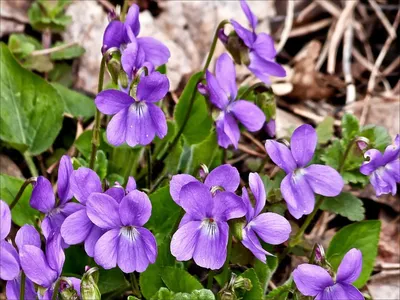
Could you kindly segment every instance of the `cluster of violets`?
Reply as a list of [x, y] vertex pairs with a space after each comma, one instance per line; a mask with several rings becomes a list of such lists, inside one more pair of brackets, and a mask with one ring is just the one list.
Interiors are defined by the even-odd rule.
[[[157, 244], [153, 233], [144, 227], [151, 215], [152, 206], [147, 194], [138, 190], [134, 179], [130, 177], [125, 187], [118, 184], [105, 189], [99, 177], [93, 170], [84, 167], [74, 170], [69, 156], [62, 156], [59, 166], [56, 196], [49, 180], [40, 175], [34, 182], [30, 205], [44, 215], [40, 223], [41, 235], [32, 225], [25, 225], [17, 232], [14, 242], [6, 239], [11, 229], [11, 213], [7, 203], [0, 201], [1, 225], [0, 278], [7, 281], [7, 297], [11, 299], [19, 298], [22, 270], [26, 276], [25, 291], [26, 298], [50, 299], [61, 275], [65, 259], [64, 250], [70, 246], [83, 243], [88, 256], [105, 269], [117, 267], [126, 273], [143, 272], [157, 258]], [[227, 259], [227, 244], [233, 233], [230, 228], [231, 220], [241, 225], [239, 233], [235, 231], [235, 237], [261, 261], [265, 263], [268, 255], [272, 255], [263, 248], [261, 241], [275, 246], [286, 242], [291, 232], [291, 226], [285, 216], [265, 211], [266, 191], [260, 175], [254, 172], [249, 175], [249, 190], [244, 186], [239, 197], [240, 174], [236, 168], [225, 163], [199, 179], [187, 174], [174, 175], [169, 183], [172, 199], [183, 209], [184, 214], [170, 244], [171, 253], [180, 261], [194, 260], [197, 265], [213, 270], [220, 269]], [[128, 80], [126, 85], [120, 84], [119, 89], [100, 91], [95, 100], [97, 108], [104, 114], [113, 116], [107, 127], [107, 140], [115, 146], [127, 143], [130, 147], [150, 144], [156, 135], [162, 139], [167, 133], [167, 125], [164, 113], [156, 103], [166, 95], [169, 89], [168, 78], [155, 69], [167, 62], [170, 56], [169, 50], [161, 42], [149, 37], [138, 37], [140, 29], [138, 5], [131, 5], [124, 22], [112, 20], [105, 31], [102, 51], [105, 55], [117, 49], [121, 54], [121, 63]], [[276, 123], [266, 123], [265, 113], [252, 102], [238, 98], [235, 64], [243, 64], [265, 83], [269, 83], [269, 76], [285, 76], [285, 70], [274, 61], [276, 54], [272, 38], [268, 34], [254, 32], [258, 21], [244, 0], [240, 2], [251, 28], [247, 29], [234, 20], [229, 21], [234, 30], [227, 36], [222, 29], [218, 35], [233, 58], [224, 53], [216, 61], [215, 74], [205, 71], [205, 82], [199, 89], [219, 111], [216, 121], [218, 144], [222, 147], [237, 146], [240, 138], [239, 122], [249, 131], [259, 131], [264, 125], [271, 131]], [[309, 125], [302, 125], [294, 131], [289, 146], [273, 140], [266, 140], [265, 149], [272, 161], [287, 173], [279, 186], [290, 213], [296, 220], [314, 211], [316, 194], [325, 197], [333, 197], [339, 195], [344, 185], [341, 175], [330, 166], [311, 164], [317, 144], [317, 132]], [[362, 266], [362, 253], [353, 248], [343, 258], [334, 281], [326, 269], [318, 265], [302, 264], [293, 272], [293, 278], [301, 294], [319, 299], [363, 299], [362, 295], [352, 284], [359, 276]], [[359, 171], [368, 176], [378, 195], [396, 192], [396, 183], [400, 182], [400, 136], [396, 137], [394, 145], [388, 146], [383, 154], [373, 148], [365, 153], [366, 161]], [[68, 278], [71, 287], [80, 293], [80, 281], [76, 278]], [[35, 292], [34, 284], [44, 288]]]

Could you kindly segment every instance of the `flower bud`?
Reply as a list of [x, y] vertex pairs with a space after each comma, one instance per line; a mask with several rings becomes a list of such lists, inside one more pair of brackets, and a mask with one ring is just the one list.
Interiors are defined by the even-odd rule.
[[203, 95], [206, 96], [207, 96], [209, 92], [207, 86], [200, 82], [199, 84], [198, 82], [197, 88], [198, 92]]
[[101, 294], [98, 288], [97, 284], [99, 275], [97, 266], [90, 269], [83, 275], [81, 282], [81, 298], [84, 300], [88, 299], [99, 300], [101, 299]]
[[218, 298], [221, 300], [237, 300], [236, 294], [232, 291], [226, 290], [221, 290], [218, 294]]
[[72, 283], [69, 279], [65, 277], [61, 277], [60, 280], [60, 296], [62, 300], [78, 300], [79, 298], [77, 291], [74, 288]]
[[111, 48], [104, 54], [106, 59], [106, 63], [108, 71], [112, 79], [113, 83], [117, 84], [121, 73], [125, 73], [122, 68], [121, 61], [121, 54], [119, 50], [117, 49]]
[[225, 45], [226, 48], [233, 58], [236, 64], [242, 64], [245, 62], [241, 60], [244, 59], [246, 60], [246, 56], [243, 52], [247, 52], [247, 57], [249, 51], [237, 34], [233, 31], [234, 32], [231, 32], [227, 38], [227, 41]]
[[239, 276], [235, 281], [234, 286], [235, 289], [242, 289], [246, 291], [250, 291], [252, 288], [252, 284], [250, 279]]
[[318, 243], [315, 249], [315, 261], [318, 263], [323, 263], [321, 262], [325, 261], [325, 254], [323, 246], [319, 244]]
[[360, 150], [363, 151], [367, 149], [369, 145], [370, 142], [369, 139], [368, 139], [364, 137], [357, 137], [356, 140], [357, 145]]
[[232, 234], [238, 241], [242, 241], [243, 237], [243, 228], [245, 227], [246, 223], [246, 221], [242, 218], [240, 219], [234, 219], [231, 221], [229, 221], [230, 226]]
[[271, 137], [275, 137], [276, 133], [276, 123], [275, 119], [271, 119], [265, 123], [264, 128], [265, 132]]

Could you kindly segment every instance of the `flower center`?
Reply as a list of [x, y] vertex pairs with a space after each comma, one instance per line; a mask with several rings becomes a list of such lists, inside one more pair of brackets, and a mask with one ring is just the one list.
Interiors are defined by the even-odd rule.
[[202, 227], [205, 231], [208, 236], [214, 236], [216, 233], [218, 229], [218, 227], [216, 222], [214, 218], [210, 217], [211, 218], [207, 218], [203, 219], [202, 223]]
[[120, 229], [120, 234], [126, 238], [132, 241], [135, 241], [139, 235], [139, 233], [137, 229], [133, 226], [125, 226]]

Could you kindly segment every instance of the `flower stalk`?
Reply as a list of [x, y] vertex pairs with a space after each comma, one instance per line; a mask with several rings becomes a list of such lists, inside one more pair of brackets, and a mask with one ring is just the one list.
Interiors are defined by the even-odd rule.
[[130, 272], [131, 285], [132, 291], [134, 295], [141, 299], [142, 297], [142, 295], [140, 291], [139, 285], [138, 285], [136, 277], [134, 272], [132, 272], [131, 274]]
[[[101, 115], [100, 111], [96, 108], [95, 119], [95, 123], [93, 128], [92, 143], [91, 158], [90, 156], [89, 168], [93, 170], [95, 163], [97, 150], [100, 144], [100, 131]], [[105, 58], [103, 55], [101, 62], [99, 75], [98, 86], [98, 93], [100, 93], [103, 89], [104, 78], [105, 68]]]
[[18, 192], [13, 201], [10, 205], [9, 207], [11, 211], [13, 209], [20, 199], [24, 191], [29, 184], [36, 182], [37, 178], [38, 177], [30, 177], [32, 178], [28, 178], [22, 185]]
[[38, 171], [33, 160], [31, 155], [27, 152], [26, 151], [23, 155], [30, 172], [33, 177], [37, 177], [38, 175]]
[[21, 275], [20, 292], [20, 300], [24, 300], [25, 294], [25, 290], [26, 276], [24, 272], [22, 271], [21, 270]]

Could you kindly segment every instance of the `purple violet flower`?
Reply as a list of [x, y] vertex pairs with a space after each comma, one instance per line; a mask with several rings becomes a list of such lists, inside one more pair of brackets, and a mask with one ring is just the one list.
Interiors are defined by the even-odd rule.
[[[94, 193], [99, 193], [103, 192], [100, 178], [94, 171], [88, 168], [81, 167], [77, 170], [73, 171], [71, 178], [71, 189], [76, 199], [80, 202], [78, 210], [66, 218], [61, 227], [61, 235], [66, 242], [71, 245], [79, 244], [84, 242], [85, 250], [89, 257], [94, 257], [94, 248], [97, 241], [106, 231], [95, 225], [89, 218], [87, 214], [87, 206], [86, 206], [89, 196]], [[105, 193], [113, 198], [119, 203], [125, 195], [125, 191], [122, 186], [117, 185], [108, 189]], [[126, 193], [136, 189], [136, 183], [134, 179], [130, 177], [127, 184]]]
[[128, 11], [125, 22], [115, 20], [109, 23], [104, 33], [102, 52], [105, 53], [110, 48], [115, 47], [120, 49], [122, 54], [121, 59], [124, 71], [128, 74], [129, 78], [132, 78], [136, 71], [146, 62], [151, 64], [152, 66], [157, 67], [166, 63], [171, 55], [168, 48], [159, 41], [150, 37], [143, 37], [137, 38], [140, 30], [139, 13], [139, 6], [133, 4]]
[[328, 272], [320, 266], [308, 264], [300, 264], [293, 272], [293, 278], [299, 291], [304, 295], [315, 297], [315, 300], [336, 299], [342, 299], [363, 300], [364, 298], [360, 291], [351, 284], [360, 276], [362, 268], [362, 254], [360, 250], [354, 248], [347, 252], [338, 268], [336, 279], [336, 282], [334, 282]]
[[180, 223], [179, 228], [172, 237], [171, 246], [171, 253], [180, 261], [186, 261], [193, 258], [197, 265], [205, 268], [214, 269], [219, 269], [226, 260], [229, 229], [228, 220], [241, 217], [245, 215], [246, 209], [242, 199], [233, 193], [239, 185], [240, 179], [237, 169], [229, 165], [222, 165], [209, 173], [205, 180], [204, 184], [200, 182], [192, 176], [184, 174], [172, 176], [170, 192], [174, 201], [184, 209], [186, 213]]
[[207, 88], [210, 100], [220, 111], [219, 115], [216, 121], [216, 125], [218, 140], [218, 144], [222, 147], [227, 148], [232, 144], [237, 148], [240, 136], [240, 130], [238, 125], [238, 121], [244, 125], [246, 129], [252, 132], [260, 130], [265, 122], [265, 116], [261, 109], [251, 102], [244, 100], [236, 99], [237, 95], [236, 74], [234, 64], [228, 54], [223, 54], [216, 60], [215, 77], [208, 70], [206, 73]]
[[[8, 206], [4, 201], [0, 200], [0, 274], [0, 278], [7, 281], [6, 288], [6, 295], [8, 299], [19, 299], [21, 275], [20, 272], [20, 262], [18, 253], [11, 243], [5, 240], [9, 233], [11, 228], [11, 212]], [[26, 244], [36, 242], [35, 237], [31, 236], [27, 239], [23, 238], [25, 230], [33, 227], [30, 225], [25, 225], [17, 231], [16, 239], [16, 243], [19, 248]], [[25, 295], [26, 299], [34, 299], [36, 295], [33, 283], [28, 279], [26, 279], [25, 286]]]
[[142, 272], [146, 270], [149, 264], [155, 263], [157, 255], [157, 247], [154, 235], [147, 229], [143, 227], [150, 217], [152, 208], [150, 200], [146, 194], [137, 190], [133, 190], [123, 197], [120, 202], [105, 193], [92, 193], [89, 197], [87, 203], [87, 214], [92, 222], [105, 231], [96, 243], [94, 250], [94, 258], [97, 263], [105, 269], [110, 269], [118, 266], [124, 273], [130, 273], [135, 271]]
[[265, 33], [261, 33], [257, 34], [255, 31], [257, 24], [257, 18], [251, 11], [245, 0], [241, 0], [240, 2], [242, 9], [248, 20], [251, 27], [251, 31], [245, 28], [233, 19], [230, 21], [236, 33], [240, 38], [244, 44], [241, 47], [247, 48], [247, 58], [241, 63], [245, 63], [250, 71], [261, 80], [267, 84], [270, 84], [270, 75], [278, 77], [286, 77], [286, 72], [284, 68], [274, 61], [276, 54], [277, 54], [274, 46], [274, 42], [271, 36]]
[[246, 219], [247, 223], [242, 232], [243, 239], [242, 244], [247, 248], [260, 260], [266, 264], [266, 255], [273, 255], [263, 249], [263, 248], [259, 241], [258, 237], [262, 239], [265, 242], [274, 245], [280, 244], [288, 240], [291, 231], [291, 227], [288, 221], [282, 216], [278, 214], [269, 212], [265, 213], [261, 213], [265, 205], [266, 199], [266, 194], [264, 185], [260, 176], [256, 173], [249, 173], [249, 185], [255, 200], [255, 205], [253, 208], [247, 190], [244, 186], [242, 192], [242, 198], [244, 201], [247, 208]]
[[394, 145], [388, 145], [383, 154], [379, 151], [375, 149], [368, 150], [364, 155], [365, 159], [370, 159], [362, 164], [360, 170], [361, 173], [369, 176], [370, 182], [374, 188], [377, 196], [390, 193], [394, 196], [397, 191], [397, 185], [400, 181], [400, 135], [397, 135], [395, 139]]
[[276, 133], [276, 120], [272, 118], [270, 120], [265, 123], [264, 128], [266, 133], [271, 137], [275, 137]]
[[267, 140], [266, 145], [266, 150], [272, 161], [285, 171], [287, 174], [281, 183], [281, 192], [287, 204], [289, 212], [297, 219], [304, 215], [310, 214], [313, 211], [315, 203], [315, 194], [331, 197], [337, 196], [341, 191], [344, 185], [343, 179], [338, 172], [329, 166], [314, 164], [307, 167], [307, 164], [312, 160], [317, 144], [317, 135], [315, 129], [311, 126], [306, 124], [299, 127], [293, 132], [290, 149], [286, 146], [273, 140]]
[[95, 100], [96, 107], [104, 114], [113, 116], [107, 127], [107, 138], [110, 144], [117, 146], [126, 142], [129, 146], [133, 147], [137, 145], [148, 145], [154, 138], [156, 134], [161, 139], [167, 134], [167, 125], [165, 116], [161, 108], [154, 104], [162, 99], [167, 93], [169, 89], [169, 82], [166, 76], [158, 72], [154, 72], [146, 76], [141, 78], [136, 91], [136, 95], [131, 96], [121, 91], [115, 90], [105, 90], [98, 94]]
[[[70, 179], [73, 169], [71, 161], [68, 156], [64, 155], [61, 159], [58, 171], [57, 193], [59, 199], [56, 201], [52, 186], [49, 180], [42, 176], [38, 177], [36, 182], [34, 185], [30, 201], [30, 205], [34, 208], [45, 214], [45, 216], [41, 223], [41, 227], [43, 234], [46, 239], [54, 232], [59, 232], [61, 226], [66, 217], [80, 209], [77, 203], [68, 202], [73, 196], [70, 186]], [[63, 243], [63, 247], [67, 247], [67, 244]]]

